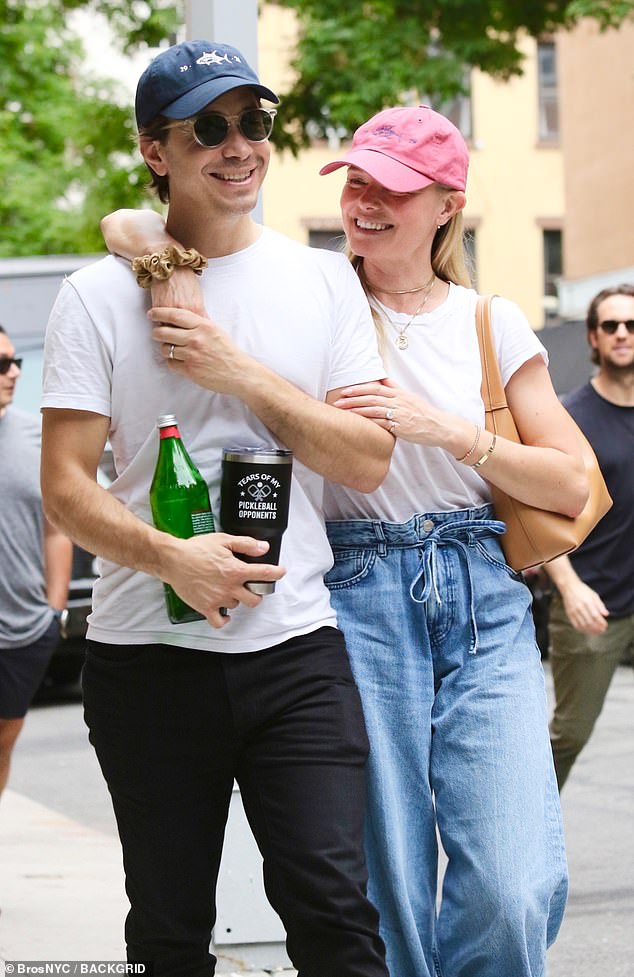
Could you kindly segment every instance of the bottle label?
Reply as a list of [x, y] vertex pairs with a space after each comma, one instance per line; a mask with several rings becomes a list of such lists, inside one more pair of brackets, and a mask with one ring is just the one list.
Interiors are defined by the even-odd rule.
[[191, 516], [193, 535], [204, 534], [214, 532], [215, 527], [212, 512], [210, 511], [196, 511], [191, 513]]

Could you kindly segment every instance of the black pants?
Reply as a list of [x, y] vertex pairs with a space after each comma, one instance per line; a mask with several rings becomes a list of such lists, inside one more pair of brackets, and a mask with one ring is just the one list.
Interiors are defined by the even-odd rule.
[[215, 918], [215, 890], [233, 781], [239, 782], [245, 812], [264, 860], [264, 880], [268, 898], [286, 926], [288, 954], [302, 977], [387, 977], [377, 912], [367, 899], [363, 836], [367, 742], [359, 697], [353, 681], [342, 636], [333, 628], [325, 628], [259, 653], [223, 654], [184, 650], [163, 645], [119, 646], [90, 643], [83, 676], [86, 723], [112, 797], [123, 849], [126, 887], [131, 906], [125, 926], [129, 961], [153, 961], [155, 977], [210, 977], [216, 960], [208, 951]]

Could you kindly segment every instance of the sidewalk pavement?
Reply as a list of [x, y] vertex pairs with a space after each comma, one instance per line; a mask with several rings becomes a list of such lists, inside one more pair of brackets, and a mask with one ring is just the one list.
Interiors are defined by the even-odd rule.
[[[115, 837], [87, 827], [13, 791], [6, 790], [0, 804], [0, 962], [16, 960], [122, 961], [125, 957], [122, 947], [123, 922], [127, 909], [119, 843]], [[550, 952], [549, 977], [594, 977], [598, 974], [625, 977], [634, 975], [634, 872], [631, 829], [634, 822], [634, 788], [632, 761], [634, 734], [634, 683], [631, 669], [619, 668], [594, 737], [575, 767], [562, 796], [571, 876], [570, 901], [559, 939]], [[219, 957], [218, 973], [264, 977], [264, 972], [253, 970], [238, 960]], [[296, 972], [288, 970], [279, 972], [288, 977]]]
[[89, 828], [8, 789], [3, 793], [0, 811], [0, 960], [122, 960], [122, 932], [126, 906], [120, 849], [117, 839]]
[[[87, 827], [7, 788], [0, 805], [0, 974], [5, 974], [4, 961], [124, 961], [123, 928], [128, 905], [125, 893], [120, 844], [116, 837]], [[217, 973], [232, 977], [248, 973], [252, 977], [266, 977], [265, 972], [249, 968], [237, 958], [222, 957], [220, 950], [215, 950], [218, 957]], [[295, 970], [275, 971], [283, 977], [293, 977]]]

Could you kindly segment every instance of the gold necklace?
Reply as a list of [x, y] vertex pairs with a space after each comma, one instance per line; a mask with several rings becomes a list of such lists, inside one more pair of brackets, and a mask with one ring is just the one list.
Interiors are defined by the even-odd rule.
[[411, 289], [391, 290], [381, 287], [376, 286], [369, 282], [363, 272], [363, 279], [369, 290], [374, 293], [379, 291], [385, 294], [394, 295], [409, 294], [427, 290], [428, 288], [433, 287], [433, 283], [435, 279], [435, 273], [433, 273], [430, 279], [422, 285]]
[[399, 331], [395, 341], [397, 348], [404, 351], [408, 348], [409, 342], [406, 332], [416, 317], [421, 313], [433, 290], [436, 279], [435, 273], [427, 284], [428, 288], [422, 301], [406, 324], [402, 327], [397, 326], [395, 322], [390, 317], [385, 308], [373, 294], [373, 296], [381, 307], [379, 311], [381, 312], [392, 326]]

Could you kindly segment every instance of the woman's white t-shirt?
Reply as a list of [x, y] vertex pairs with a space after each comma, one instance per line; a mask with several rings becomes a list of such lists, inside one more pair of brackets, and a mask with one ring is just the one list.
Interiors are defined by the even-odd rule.
[[[406, 333], [409, 345], [402, 351], [395, 346], [395, 338], [412, 317], [388, 309], [389, 321], [385, 321], [384, 361], [387, 375], [400, 386], [419, 395], [436, 407], [466, 418], [483, 427], [484, 411], [480, 392], [482, 375], [475, 323], [477, 292], [451, 283], [447, 299], [437, 308], [414, 319]], [[397, 438], [389, 473], [380, 487], [372, 493], [365, 495], [340, 485], [327, 484], [325, 494], [326, 519], [376, 519], [399, 523], [407, 521], [416, 513], [440, 512], [482, 505], [491, 500], [489, 486], [476, 471], [456, 461], [452, 455], [440, 448], [421, 446]], [[539, 354], [547, 361], [546, 351], [517, 305], [500, 297], [495, 297], [492, 304], [492, 328], [504, 386], [522, 363]]]

